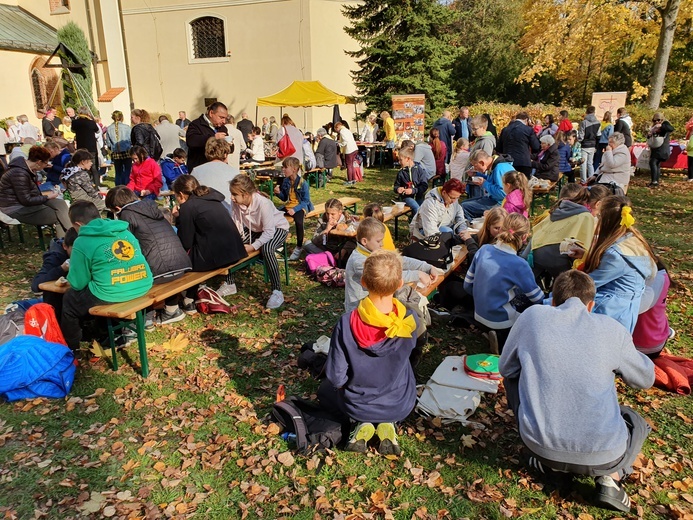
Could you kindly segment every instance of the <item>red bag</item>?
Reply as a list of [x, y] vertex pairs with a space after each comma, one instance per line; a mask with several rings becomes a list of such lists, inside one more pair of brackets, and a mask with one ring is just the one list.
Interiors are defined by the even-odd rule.
[[37, 336], [49, 342], [66, 345], [64, 338], [56, 317], [54, 308], [50, 305], [46, 303], [39, 303], [30, 307], [26, 312], [24, 319], [24, 334]]
[[197, 298], [195, 302], [198, 312], [204, 314], [221, 313], [228, 314], [232, 312], [232, 309], [226, 301], [215, 291], [204, 285], [198, 289]]
[[277, 158], [283, 158], [291, 156], [296, 152], [296, 150], [289, 136], [286, 126], [284, 126], [284, 136], [280, 139], [278, 143]]

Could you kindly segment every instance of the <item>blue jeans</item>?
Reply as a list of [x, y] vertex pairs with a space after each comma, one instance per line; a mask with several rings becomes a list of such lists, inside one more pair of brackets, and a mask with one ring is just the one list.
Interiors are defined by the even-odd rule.
[[423, 201], [423, 199], [415, 199], [411, 197], [404, 197], [403, 200], [407, 206], [411, 208], [413, 213], [415, 214], [418, 210], [420, 206], [420, 205]]
[[486, 211], [500, 204], [490, 197], [485, 196], [467, 200], [461, 203], [466, 220], [483, 217], [485, 211]]
[[594, 156], [597, 149], [593, 147], [591, 148], [582, 148], [582, 152], [583, 162], [580, 171], [581, 179], [583, 182], [588, 178], [594, 175]]

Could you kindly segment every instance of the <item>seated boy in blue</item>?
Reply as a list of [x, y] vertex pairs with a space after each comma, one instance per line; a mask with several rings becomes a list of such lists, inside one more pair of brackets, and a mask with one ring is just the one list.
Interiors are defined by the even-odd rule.
[[424, 199], [428, 187], [427, 176], [419, 164], [414, 162], [414, 150], [410, 148], [401, 148], [399, 151], [399, 161], [402, 168], [398, 173], [394, 183], [394, 192], [398, 194], [405, 204], [411, 208], [414, 214], [417, 212]]
[[176, 148], [173, 152], [162, 159], [160, 163], [164, 185], [163, 190], [170, 190], [173, 183], [180, 175], [189, 174], [185, 163], [187, 158], [187, 152], [181, 148]]
[[416, 344], [417, 319], [403, 304], [392, 296], [403, 285], [402, 274], [402, 259], [396, 252], [381, 250], [370, 254], [364, 264], [362, 282], [369, 292], [356, 309], [343, 315], [335, 327], [325, 368], [327, 377], [326, 385], [331, 385], [334, 399], [341, 412], [357, 423], [347, 446], [347, 451], [366, 452], [368, 441], [376, 434], [380, 441], [378, 451], [384, 455], [400, 455], [401, 450], [397, 440], [395, 423], [403, 420], [411, 413], [416, 401], [416, 382], [409, 358]]
[[88, 201], [76, 201], [70, 206], [69, 217], [78, 234], [72, 249], [70, 268], [67, 278], [72, 287], [64, 294], [61, 327], [67, 345], [73, 350], [77, 350], [82, 337], [81, 320], [89, 316], [89, 309], [94, 306], [103, 304], [125, 302], [144, 295], [152, 286], [152, 274], [136, 238], [128, 229], [128, 222], [119, 220], [101, 219], [99, 211], [93, 203]]
[[554, 282], [552, 306], [532, 306], [520, 316], [511, 331], [500, 359], [499, 367], [504, 379], [508, 403], [517, 420], [520, 437], [529, 452], [529, 466], [543, 473], [557, 472], [570, 473], [595, 477], [597, 489], [596, 500], [598, 506], [625, 512], [630, 511], [630, 499], [620, 483], [633, 471], [632, 467], [650, 430], [645, 420], [631, 408], [619, 405], [613, 374], [619, 374], [626, 384], [634, 388], [647, 389], [654, 383], [654, 365], [650, 359], [636, 350], [629, 331], [612, 318], [594, 313], [595, 284], [588, 275], [576, 270], [561, 273]]
[[[479, 177], [483, 179], [481, 184], [475, 184], [482, 187], [486, 195], [479, 197], [469, 199], [461, 203], [465, 216], [467, 220], [483, 217], [485, 211], [501, 204], [506, 196], [503, 186], [503, 178], [504, 174], [510, 171], [515, 171], [510, 156], [490, 156], [483, 150], [479, 149], [474, 151], [470, 156], [470, 163], [473, 167], [474, 177]], [[470, 179], [470, 183], [474, 184]]]
[[[356, 234], [357, 246], [347, 261], [345, 272], [345, 311], [349, 312], [355, 309], [361, 300], [367, 296], [368, 291], [362, 283], [364, 265], [367, 258], [373, 253], [382, 249], [385, 232], [385, 225], [374, 217], [369, 217], [360, 221]], [[420, 282], [422, 286], [428, 286], [437, 279], [437, 274], [432, 274], [433, 266], [423, 261], [407, 257], [402, 257], [402, 263], [404, 270], [402, 275], [405, 283], [415, 283]]]
[[[69, 269], [69, 259], [73, 246], [78, 234], [74, 228], [71, 228], [66, 231], [65, 237], [61, 239], [57, 238], [52, 240], [47, 251], [43, 253], [43, 263], [38, 273], [34, 276], [31, 286], [32, 292], [37, 293], [41, 292], [39, 285], [45, 282], [54, 281], [66, 275]], [[53, 306], [55, 311], [56, 316], [59, 320], [61, 315], [63, 294], [47, 291], [43, 293], [43, 301]]]

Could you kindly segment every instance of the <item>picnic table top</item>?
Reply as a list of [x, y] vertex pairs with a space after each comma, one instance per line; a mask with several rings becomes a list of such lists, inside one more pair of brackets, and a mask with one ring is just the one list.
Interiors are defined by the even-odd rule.
[[[384, 222], [386, 222], [408, 213], [411, 211], [411, 207], [405, 206], [401, 209], [394, 205], [391, 212], [384, 214]], [[348, 228], [343, 230], [339, 230], [335, 229], [330, 231], [330, 235], [336, 236], [349, 237], [356, 237], [356, 231], [355, 229], [352, 231]]]
[[423, 288], [417, 288], [417, 291], [422, 295], [427, 297], [435, 291], [444, 280], [462, 264], [467, 256], [467, 250], [466, 246], [462, 245], [458, 253], [454, 258], [452, 264], [449, 265], [444, 275], [438, 277], [438, 279], [427, 287]]

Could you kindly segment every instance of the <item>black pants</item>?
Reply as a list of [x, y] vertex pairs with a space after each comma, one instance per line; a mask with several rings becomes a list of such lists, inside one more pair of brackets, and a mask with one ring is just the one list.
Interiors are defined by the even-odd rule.
[[132, 158], [126, 158], [124, 159], [114, 159], [113, 161], [115, 172], [115, 186], [123, 185], [127, 185], [129, 183], [131, 170], [132, 166]]
[[527, 178], [527, 179], [531, 178], [532, 172], [532, 167], [530, 166], [515, 166], [516, 171], [524, 173]]
[[651, 175], [651, 184], [658, 184], [659, 182], [661, 171], [661, 164], [664, 160], [651, 156], [649, 160], [649, 164]]
[[110, 303], [99, 299], [92, 294], [87, 286], [85, 289], [78, 291], [71, 289], [66, 292], [63, 298], [63, 306], [61, 320], [61, 328], [68, 347], [74, 350], [78, 350], [82, 335], [82, 320], [89, 315], [89, 309], [94, 306]]
[[[261, 246], [261, 256], [267, 270], [271, 285], [272, 291], [276, 290], [281, 291], [281, 278], [278, 261], [275, 252], [285, 243], [288, 231], [277, 227], [274, 235], [271, 240]], [[263, 234], [260, 232], [251, 232], [245, 227], [243, 234], [244, 243], [251, 243]], [[231, 284], [236, 282], [232, 273], [227, 276], [227, 283]]]
[[297, 247], [302, 247], [304, 239], [304, 221], [306, 212], [304, 210], [300, 210], [292, 215], [288, 215], [288, 213], [285, 215], [291, 216], [294, 220], [296, 229], [297, 243]]
[[[532, 453], [543, 465], [557, 471], [589, 476], [593, 477], [618, 473], [621, 479], [633, 473], [632, 466], [641, 451], [643, 444], [651, 430], [645, 419], [630, 407], [621, 405], [620, 412], [628, 431], [628, 439], [625, 453], [614, 461], [600, 465], [595, 465], [557, 462], [549, 460]], [[514, 413], [517, 421], [520, 402], [519, 393], [519, 378], [505, 378], [503, 382], [509, 407]]]
[[688, 163], [688, 180], [693, 179], [693, 156], [691, 156], [689, 155], [687, 159]]

